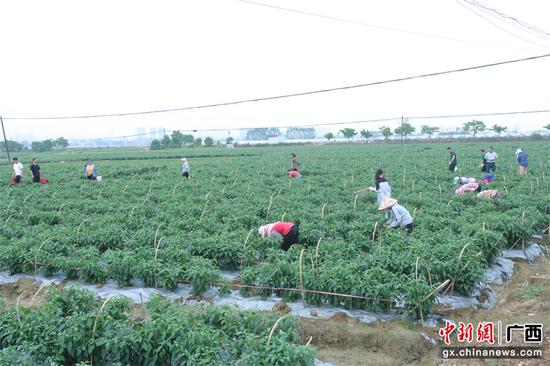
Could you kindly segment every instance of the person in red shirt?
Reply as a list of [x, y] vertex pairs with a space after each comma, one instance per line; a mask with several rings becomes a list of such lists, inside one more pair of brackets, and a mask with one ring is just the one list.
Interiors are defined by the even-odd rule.
[[292, 171], [288, 171], [288, 176], [292, 178], [299, 179], [303, 178], [302, 177], [301, 174], [297, 171], [296, 171], [290, 170]]
[[282, 238], [282, 250], [287, 251], [291, 245], [297, 243], [299, 234], [298, 226], [294, 223], [290, 222], [284, 222], [280, 221], [278, 222], [262, 226], [258, 229], [258, 233], [262, 238], [271, 237], [278, 237]]

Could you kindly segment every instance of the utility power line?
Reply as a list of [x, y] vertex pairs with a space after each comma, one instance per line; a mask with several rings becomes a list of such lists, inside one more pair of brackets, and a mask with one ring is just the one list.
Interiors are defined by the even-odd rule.
[[325, 19], [333, 21], [342, 22], [362, 26], [388, 31], [407, 34], [409, 35], [426, 37], [449, 41], [473, 44], [487, 46], [510, 48], [518, 48], [507, 45], [501, 45], [461, 39], [443, 36], [420, 32], [412, 31], [379, 25], [369, 23], [331, 16], [289, 8], [263, 3], [247, 0], [235, 0], [240, 2], [263, 7], [275, 9], [283, 11]]
[[[364, 120], [344, 121], [317, 123], [309, 122], [286, 125], [255, 127], [218, 128], [208, 129], [186, 129], [166, 130], [167, 133], [176, 131], [185, 132], [212, 132], [235, 131], [239, 131], [260, 128], [266, 129], [273, 128], [294, 128], [331, 126], [374, 123], [395, 121], [399, 121], [404, 117], [410, 120], [415, 119], [419, 120], [424, 119], [443, 119], [456, 118], [473, 117], [496, 116], [528, 114], [550, 113], [550, 109], [545, 109], [541, 110], [514, 111], [508, 112], [476, 113], [464, 114], [442, 115], [414, 116], [403, 116]], [[100, 138], [91, 138], [94, 140], [110, 140], [143, 136], [154, 134], [154, 132], [148, 132], [139, 134]]]
[[455, 1], [461, 6], [465, 8], [477, 16], [481, 18], [490, 24], [506, 33], [524, 41], [543, 48], [549, 49], [550, 47], [537, 43], [523, 37], [512, 32], [490, 20], [490, 19], [483, 15], [478, 12], [466, 4], [471, 4], [471, 3], [464, 1], [464, 3], [459, 0]]
[[121, 113], [63, 116], [31, 117], [4, 117], [5, 120], [53, 120], [76, 119], [101, 118], [143, 115], [202, 109], [242, 104], [281, 99], [339, 91], [355, 89], [366, 87], [405, 81], [433, 77], [493, 67], [545, 58], [550, 57], [550, 54], [540, 55], [503, 61], [480, 65], [429, 73], [372, 82], [314, 90], [274, 96], [262, 97], [217, 103], [176, 108]]
[[[486, 5], [479, 2], [475, 0], [464, 0], [464, 1], [477, 7], [497, 18], [506, 21], [510, 24], [517, 27], [517, 28], [534, 35], [541, 36], [546, 40], [550, 40], [550, 33], [526, 22], [522, 20], [517, 17], [508, 15], [505, 13], [495, 8]], [[508, 22], [514, 22], [512, 24]]]

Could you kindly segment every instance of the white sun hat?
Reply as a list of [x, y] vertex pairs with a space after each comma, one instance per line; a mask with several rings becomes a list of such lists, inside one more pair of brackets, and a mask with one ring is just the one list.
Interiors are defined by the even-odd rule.
[[520, 148], [518, 148], [515, 153], [515, 155], [517, 155], [522, 152], [522, 149]]
[[397, 204], [397, 200], [392, 198], [387, 198], [380, 204], [379, 209], [380, 211], [388, 208], [393, 206], [393, 205]]
[[188, 160], [186, 158], [182, 158], [181, 161], [185, 161], [184, 162]]

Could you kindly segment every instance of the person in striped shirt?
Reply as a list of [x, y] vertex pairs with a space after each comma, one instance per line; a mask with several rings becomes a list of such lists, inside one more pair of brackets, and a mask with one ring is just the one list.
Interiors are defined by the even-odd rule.
[[263, 238], [272, 237], [277, 237], [282, 239], [282, 244], [281, 248], [286, 252], [290, 247], [290, 246], [298, 242], [299, 232], [298, 226], [294, 223], [290, 222], [284, 222], [280, 221], [274, 223], [261, 226], [258, 230], [258, 234]]

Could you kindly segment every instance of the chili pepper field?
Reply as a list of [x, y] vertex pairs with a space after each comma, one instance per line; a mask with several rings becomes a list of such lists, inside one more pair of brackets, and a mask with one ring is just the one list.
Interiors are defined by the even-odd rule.
[[[246, 296], [268, 297], [275, 294], [288, 301], [301, 300], [312, 305], [330, 304], [344, 308], [408, 314], [412, 319], [428, 315], [437, 295], [447, 291], [470, 296], [504, 248], [525, 246], [533, 235], [544, 232], [550, 224], [550, 145], [546, 142], [492, 143], [499, 156], [494, 182], [483, 186], [503, 193], [499, 201], [477, 200], [474, 193], [456, 197], [453, 176], [480, 176], [478, 151], [487, 144], [474, 142], [450, 144], [457, 153], [459, 172], [451, 173], [447, 168], [447, 144], [343, 144], [223, 148], [191, 148], [183, 150], [70, 150], [37, 156], [48, 184], [32, 184], [29, 171], [30, 153], [18, 154], [26, 169], [22, 185], [7, 185], [12, 166], [0, 165], [0, 173], [6, 183], [0, 189], [0, 270], [15, 273], [37, 274], [48, 277], [61, 272], [69, 279], [98, 284], [114, 279], [122, 288], [138, 281], [143, 286], [174, 290], [180, 283], [191, 284], [194, 296], [199, 297], [214, 285], [221, 295], [235, 288]], [[137, 321], [125, 312], [128, 303], [119, 298], [100, 303], [85, 291], [52, 292], [42, 311], [27, 308], [3, 309], [0, 315], [0, 359], [25, 355], [29, 364], [44, 362], [67, 364], [96, 359], [94, 364], [242, 364], [313, 365], [314, 348], [299, 341], [292, 317], [285, 317], [276, 325], [279, 316], [227, 308], [201, 307], [186, 309], [158, 297], [147, 304], [148, 319]], [[372, 186], [375, 169], [382, 168], [392, 187], [392, 196], [414, 216], [415, 229], [409, 237], [399, 229], [384, 229], [385, 217], [376, 205], [376, 193], [355, 194], [357, 190]], [[276, 239], [261, 239], [257, 234], [258, 226], [275, 221], [291, 221], [299, 224], [300, 240], [285, 253]], [[515, 151], [520, 146], [529, 153], [529, 173], [518, 177]], [[87, 181], [81, 172], [86, 159], [93, 159], [102, 181]], [[289, 153], [297, 153], [302, 180], [288, 179]], [[182, 180], [180, 158], [189, 158], [192, 180]], [[221, 276], [221, 270], [239, 271], [238, 280], [228, 281]]]

